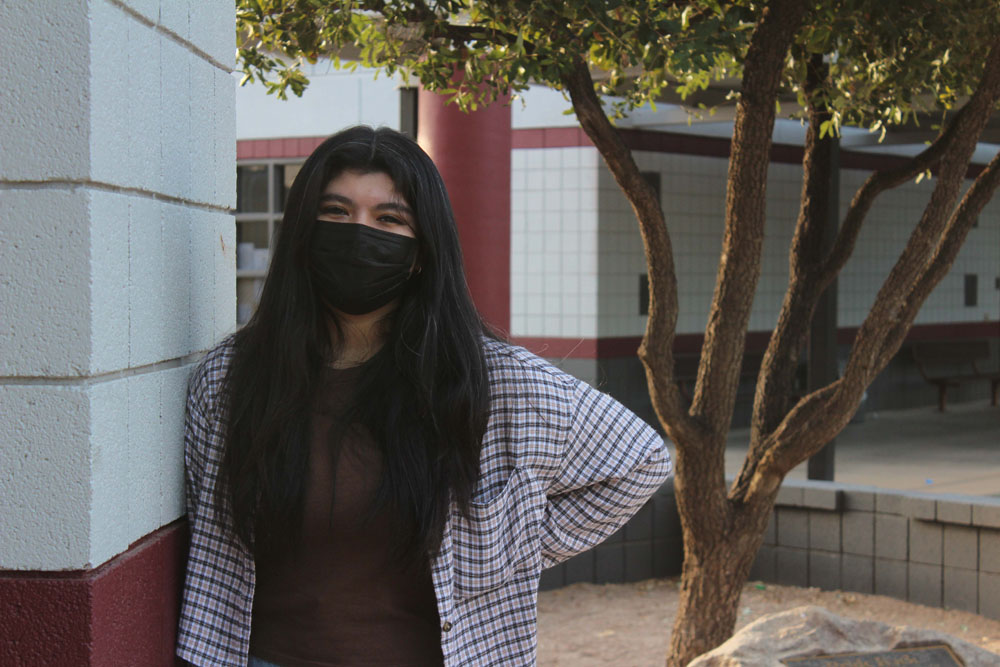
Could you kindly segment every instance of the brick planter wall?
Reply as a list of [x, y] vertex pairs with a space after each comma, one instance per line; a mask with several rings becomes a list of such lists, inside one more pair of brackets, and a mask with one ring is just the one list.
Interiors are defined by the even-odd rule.
[[930, 606], [960, 609], [1000, 620], [1000, 498], [912, 493], [829, 482], [786, 481], [780, 492], [773, 517], [750, 576], [767, 582], [880, 594]]
[[[1000, 498], [905, 492], [830, 482], [788, 480], [783, 484], [762, 545], [749, 578], [770, 583], [879, 594], [930, 606], [960, 609], [1000, 620]], [[624, 528], [593, 550], [577, 556], [543, 573], [541, 589], [550, 589], [577, 582], [617, 583], [680, 575], [683, 554], [680, 525], [673, 496], [673, 486], [669, 481]]]

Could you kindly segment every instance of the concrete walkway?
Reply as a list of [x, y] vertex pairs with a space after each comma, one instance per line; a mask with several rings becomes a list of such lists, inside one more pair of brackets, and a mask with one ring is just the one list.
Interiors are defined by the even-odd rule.
[[[950, 405], [946, 413], [938, 412], [935, 406], [879, 413], [867, 412], [862, 422], [849, 424], [837, 438], [835, 446], [835, 481], [919, 492], [1000, 496], [1000, 408], [990, 406], [988, 401]], [[730, 432], [726, 455], [727, 475], [736, 475], [746, 454], [749, 428]], [[789, 479], [806, 479], [806, 464], [801, 464], [788, 475]]]

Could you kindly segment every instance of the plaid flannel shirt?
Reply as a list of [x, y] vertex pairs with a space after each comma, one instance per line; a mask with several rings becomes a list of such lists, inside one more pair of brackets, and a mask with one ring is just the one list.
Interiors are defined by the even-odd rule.
[[[484, 341], [491, 391], [490, 417], [482, 445], [481, 472], [468, 518], [453, 507], [431, 568], [441, 625], [441, 643], [445, 665], [531, 665], [535, 664], [537, 587], [541, 571], [599, 543], [627, 521], [671, 474], [671, 461], [660, 435], [618, 402], [521, 348], [495, 341]], [[233, 350], [226, 340], [206, 356], [192, 376], [188, 394], [185, 446], [187, 504], [191, 541], [179, 628], [177, 655], [196, 665], [243, 665], [247, 663], [254, 587], [254, 559], [233, 534], [227, 509], [213, 500], [222, 451], [225, 418], [219, 400], [219, 389]]]

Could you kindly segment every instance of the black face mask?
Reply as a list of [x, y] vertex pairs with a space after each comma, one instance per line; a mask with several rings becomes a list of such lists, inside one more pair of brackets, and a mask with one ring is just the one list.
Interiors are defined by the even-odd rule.
[[416, 239], [354, 223], [317, 221], [310, 250], [311, 272], [319, 293], [329, 305], [345, 313], [356, 315], [369, 313], [385, 305], [401, 294], [409, 278], [416, 257], [418, 244]]

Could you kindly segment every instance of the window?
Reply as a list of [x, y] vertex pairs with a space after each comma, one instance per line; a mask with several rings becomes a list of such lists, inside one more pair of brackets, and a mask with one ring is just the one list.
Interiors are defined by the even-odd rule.
[[238, 163], [237, 168], [237, 204], [236, 208], [237, 256], [237, 323], [241, 325], [247, 322], [258, 304], [269, 260], [272, 241], [283, 211], [287, 193], [301, 166], [299, 163], [281, 163], [280, 162]]
[[978, 305], [978, 278], [977, 274], [965, 274], [964, 279], [964, 305], [967, 307], [973, 307]]
[[405, 87], [400, 89], [400, 131], [408, 136], [413, 140], [417, 140], [418, 96], [418, 89], [414, 87]]

